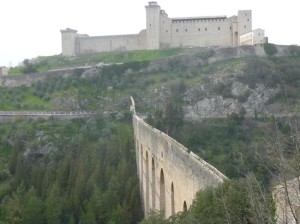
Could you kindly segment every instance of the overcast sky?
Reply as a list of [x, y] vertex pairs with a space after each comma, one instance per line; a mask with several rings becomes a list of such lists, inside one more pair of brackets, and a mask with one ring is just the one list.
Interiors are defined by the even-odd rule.
[[[78, 30], [78, 33], [85, 33], [91, 35], [127, 34], [136, 33], [145, 28], [145, 6], [148, 1], [136, 0], [108, 0], [104, 1], [98, 0], [1, 0], [0, 7], [0, 66], [16, 65], [24, 59], [29, 58], [59, 54], [61, 53], [61, 40], [60, 29], [70, 28]], [[286, 45], [291, 44], [295, 44], [300, 45], [299, 7], [300, 5], [300, 0], [271, 1], [257, 0], [211, 0], [207, 1], [193, 0], [176, 1], [172, 0], [158, 0], [158, 4], [168, 13], [169, 17], [182, 17], [203, 16], [226, 15], [229, 17], [233, 15], [237, 15], [237, 10], [252, 9], [252, 15], [253, 29], [260, 28], [265, 30], [265, 35], [269, 37], [269, 42]]]

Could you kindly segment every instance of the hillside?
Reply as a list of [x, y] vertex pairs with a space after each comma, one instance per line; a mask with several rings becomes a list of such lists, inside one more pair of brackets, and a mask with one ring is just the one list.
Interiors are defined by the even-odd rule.
[[[152, 125], [172, 136], [191, 150], [216, 167], [233, 181], [222, 186], [217, 190], [217, 194], [225, 193], [233, 220], [238, 220], [242, 217], [253, 219], [258, 216], [252, 210], [245, 212], [243, 208], [254, 209], [255, 205], [248, 205], [247, 194], [249, 185], [262, 190], [266, 208], [265, 214], [272, 217], [271, 195], [272, 187], [279, 182], [277, 176], [281, 172], [278, 162], [278, 154], [275, 150], [278, 138], [282, 140], [283, 154], [292, 165], [297, 163], [298, 126], [300, 91], [300, 49], [295, 46], [276, 46], [277, 51], [276, 55], [268, 55], [262, 46], [254, 47], [194, 49], [180, 49], [144, 52], [123, 52], [102, 54], [86, 57], [66, 58], [59, 56], [40, 58], [30, 63], [39, 73], [20, 74], [28, 66], [15, 68], [9, 77], [1, 77], [0, 98], [0, 110], [63, 111], [95, 111], [97, 115], [84, 119], [58, 121], [53, 117], [48, 120], [17, 117], [10, 123], [1, 125], [0, 140], [1, 157], [0, 164], [0, 220], [6, 223], [134, 223], [142, 220], [142, 212], [139, 203], [139, 189], [135, 169], [135, 154], [129, 108], [131, 95], [135, 99], [137, 112]], [[181, 224], [198, 217], [211, 219], [221, 214], [220, 223], [226, 222], [226, 215], [217, 200], [213, 204], [214, 193], [208, 189], [192, 207], [188, 216], [178, 216], [169, 222], [175, 224], [177, 217]], [[210, 216], [199, 211], [202, 201], [211, 209]], [[158, 223], [157, 218], [162, 222], [155, 214], [153, 223]], [[250, 220], [248, 223], [262, 223]], [[288, 173], [291, 178], [296, 173]]]
[[[58, 70], [51, 67], [50, 71], [39, 74], [29, 74], [18, 76], [2, 77], [2, 87], [18, 86], [14, 91], [2, 88], [0, 110], [91, 110], [103, 113], [109, 113], [127, 110], [129, 103], [129, 96], [134, 96], [141, 113], [156, 108], [162, 108], [174, 88], [180, 93], [185, 117], [191, 119], [197, 119], [202, 117], [213, 116], [217, 117], [242, 112], [251, 117], [275, 114], [281, 116], [288, 113], [299, 113], [299, 93], [297, 89], [299, 85], [299, 57], [294, 56], [291, 47], [279, 47], [279, 54], [283, 57], [257, 57], [266, 55], [262, 48], [244, 47], [245, 48], [213, 49], [200, 49], [178, 50], [144, 53], [146, 52], [132, 53], [125, 57], [124, 55], [117, 60], [119, 54], [108, 53], [86, 58], [87, 67], [77, 67], [82, 65], [84, 58], [74, 58], [72, 66], [77, 68], [66, 68]], [[55, 66], [57, 61], [67, 61], [56, 57], [44, 59], [35, 65], [43, 70], [49, 65]], [[124, 63], [124, 56], [129, 62]]]

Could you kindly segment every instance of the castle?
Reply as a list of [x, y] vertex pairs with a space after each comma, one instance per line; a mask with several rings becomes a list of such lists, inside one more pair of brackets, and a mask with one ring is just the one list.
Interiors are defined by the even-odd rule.
[[141, 50], [150, 50], [172, 48], [197, 47], [208, 47], [212, 46], [233, 47], [243, 45], [252, 45], [261, 44], [265, 42], [264, 30], [260, 29], [252, 30], [252, 14], [251, 10], [242, 10], [238, 11], [238, 15], [229, 17], [225, 16], [186, 17], [182, 18], [169, 18], [167, 13], [161, 9], [157, 2], [151, 1], [145, 6], [146, 10], [146, 29], [142, 30], [139, 34], [104, 36], [89, 36], [85, 34], [77, 34], [77, 30], [68, 28], [61, 31], [62, 41], [62, 56], [72, 56], [89, 54], [103, 52]]

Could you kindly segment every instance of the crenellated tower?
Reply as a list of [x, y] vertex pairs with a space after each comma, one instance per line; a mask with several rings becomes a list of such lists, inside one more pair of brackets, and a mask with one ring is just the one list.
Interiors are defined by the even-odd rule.
[[156, 3], [158, 2], [151, 1], [145, 6], [146, 10], [146, 20], [147, 40], [147, 48], [148, 50], [155, 49], [159, 49], [160, 45], [160, 15], [161, 11], [160, 10], [160, 6]]

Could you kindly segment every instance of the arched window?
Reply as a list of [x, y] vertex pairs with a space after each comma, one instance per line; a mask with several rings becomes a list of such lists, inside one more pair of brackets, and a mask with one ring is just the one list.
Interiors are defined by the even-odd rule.
[[163, 169], [161, 169], [160, 176], [160, 209], [163, 213], [164, 215], [165, 213], [165, 182]]
[[175, 203], [174, 198], [175, 200], [174, 195], [174, 186], [172, 181], [171, 188], [171, 211], [173, 216], [175, 213]]

